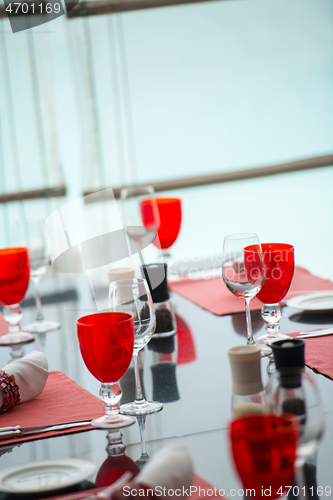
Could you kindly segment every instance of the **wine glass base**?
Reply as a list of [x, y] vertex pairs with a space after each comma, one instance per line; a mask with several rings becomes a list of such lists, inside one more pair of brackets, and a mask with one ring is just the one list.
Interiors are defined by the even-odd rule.
[[104, 429], [116, 429], [133, 425], [136, 421], [135, 418], [130, 417], [119, 414], [111, 417], [106, 415], [99, 418], [91, 420], [91, 425], [94, 427]]
[[255, 339], [255, 343], [257, 344], [269, 346], [274, 342], [280, 340], [289, 340], [293, 338], [291, 337], [283, 334], [277, 333], [278, 334], [274, 335], [265, 334]]
[[264, 342], [258, 341], [258, 339], [254, 339], [255, 344], [254, 345], [258, 346], [260, 349], [260, 353], [261, 357], [271, 356], [269, 355], [272, 354], [272, 350], [271, 347]]
[[0, 337], [0, 346], [9, 346], [7, 347], [33, 342], [35, 339], [35, 337], [29, 333], [21, 330], [20, 331], [13, 333], [8, 333]]
[[159, 402], [151, 402], [145, 401], [141, 403], [134, 402], [125, 404], [120, 406], [120, 413], [126, 415], [145, 415], [155, 413], [161, 411], [163, 408], [163, 404]]
[[24, 330], [31, 333], [46, 333], [46, 332], [55, 330], [60, 329], [61, 325], [60, 323], [51, 321], [44, 320], [42, 321], [36, 321], [27, 325], [24, 326]]
[[135, 461], [136, 464], [141, 470], [145, 465], [150, 459], [150, 456], [149, 458], [148, 454], [143, 454], [139, 459]]

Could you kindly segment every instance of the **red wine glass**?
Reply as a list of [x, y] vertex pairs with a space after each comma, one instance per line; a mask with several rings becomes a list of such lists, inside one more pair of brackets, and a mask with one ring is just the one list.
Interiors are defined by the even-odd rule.
[[294, 470], [298, 440], [298, 424], [297, 419], [287, 415], [278, 416], [271, 414], [265, 415], [253, 415], [233, 420], [229, 427], [229, 435], [233, 460], [239, 476], [244, 486], [244, 490], [251, 491], [250, 497], [259, 500], [276, 499], [282, 497], [287, 486], [293, 484]]
[[143, 200], [141, 203], [142, 218], [145, 224], [149, 224], [152, 203], [156, 202], [158, 209], [160, 220], [159, 228], [157, 233], [159, 241], [159, 244], [157, 241], [153, 242], [156, 246], [162, 249], [163, 256], [170, 257], [170, 252], [169, 250], [176, 240], [180, 231], [182, 216], [181, 200], [179, 198], [159, 197], [153, 200], [149, 199]]
[[[16, 248], [10, 248], [0, 249], [0, 304], [4, 307], [3, 316], [8, 325], [8, 333], [0, 337], [0, 345], [13, 346], [34, 341], [34, 336], [20, 329], [20, 323], [22, 315], [20, 304], [24, 297], [28, 288], [30, 272], [30, 265], [29, 256], [27, 248], [18, 247]], [[11, 355], [15, 357], [20, 357], [22, 353], [14, 350]]]
[[134, 418], [119, 414], [119, 404], [122, 394], [119, 380], [125, 373], [131, 362], [134, 344], [134, 325], [133, 318], [130, 314], [115, 312], [107, 312], [88, 315], [77, 320], [77, 332], [81, 354], [85, 364], [92, 375], [101, 382], [100, 397], [105, 404], [105, 415], [97, 419], [92, 420], [91, 424], [95, 427], [113, 429], [131, 425], [135, 422]]
[[[245, 300], [246, 319], [247, 329], [247, 344], [254, 344], [255, 342], [253, 337], [250, 308], [250, 301], [260, 290], [263, 285], [265, 278], [265, 265], [262, 251], [258, 236], [253, 233], [241, 233], [237, 234], [229, 235], [224, 238], [222, 269], [222, 276], [225, 284], [230, 291], [237, 296]], [[264, 344], [260, 346], [262, 356], [269, 355], [271, 351], [270, 347]]]
[[266, 269], [266, 278], [261, 290], [257, 293], [257, 298], [264, 304], [261, 311], [262, 317], [265, 322], [266, 334], [256, 339], [256, 342], [261, 342], [269, 344], [274, 341], [289, 338], [288, 336], [279, 333], [279, 322], [282, 315], [282, 311], [279, 303], [286, 295], [290, 287], [294, 273], [294, 248], [291, 244], [271, 243], [262, 244], [263, 253]]

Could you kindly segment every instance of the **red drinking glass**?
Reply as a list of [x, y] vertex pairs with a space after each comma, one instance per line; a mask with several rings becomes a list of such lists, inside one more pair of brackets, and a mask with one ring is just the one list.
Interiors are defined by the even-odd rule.
[[278, 416], [270, 414], [268, 415], [254, 415], [241, 418], [232, 421], [229, 427], [229, 436], [234, 463], [244, 488], [246, 496], [260, 500], [274, 499], [281, 498], [287, 486], [292, 484], [298, 437], [298, 424], [296, 419], [288, 415]]
[[8, 333], [0, 338], [0, 345], [12, 345], [34, 341], [34, 337], [26, 332], [22, 331], [19, 324], [22, 317], [20, 303], [24, 297], [28, 288], [30, 272], [30, 265], [29, 256], [27, 248], [19, 247], [17, 248], [10, 248], [0, 249], [0, 303], [4, 308], [3, 315], [8, 324]]
[[[157, 203], [160, 219], [160, 225], [157, 234], [159, 241], [153, 244], [159, 248], [159, 247], [163, 250], [169, 249], [173, 244], [177, 238], [180, 230], [182, 217], [181, 200], [178, 198], [155, 198], [155, 202]], [[151, 223], [152, 215], [151, 200], [147, 199], [141, 202], [141, 212], [144, 225], [148, 227]], [[164, 254], [168, 255], [167, 250]]]
[[135, 418], [119, 415], [119, 403], [122, 395], [119, 380], [126, 372], [132, 359], [134, 343], [134, 324], [132, 315], [125, 313], [107, 312], [88, 315], [77, 320], [77, 332], [81, 354], [85, 364], [92, 375], [101, 382], [100, 396], [105, 404], [105, 411], [106, 415], [91, 422], [92, 426], [103, 428], [117, 428], [131, 425], [135, 422]]
[[266, 269], [266, 279], [261, 289], [256, 296], [264, 305], [262, 309], [262, 317], [265, 322], [265, 326], [267, 334], [256, 339], [257, 341], [269, 343], [278, 339], [281, 340], [289, 337], [279, 334], [279, 322], [282, 315], [282, 311], [279, 303], [286, 295], [290, 287], [294, 273], [294, 248], [291, 244], [271, 243], [262, 244], [263, 253]]
[[262, 247], [266, 269], [266, 278], [262, 288], [258, 293], [257, 296], [264, 304], [275, 304], [281, 301], [285, 296], [289, 290], [294, 273], [294, 247], [288, 244], [272, 243], [262, 244]]

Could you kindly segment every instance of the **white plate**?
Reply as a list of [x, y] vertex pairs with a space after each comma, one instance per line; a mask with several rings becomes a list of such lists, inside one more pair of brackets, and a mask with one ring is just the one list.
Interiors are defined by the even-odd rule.
[[0, 469], [0, 491], [6, 492], [26, 494], [31, 493], [47, 492], [59, 490], [78, 484], [92, 476], [96, 470], [95, 464], [87, 461], [78, 459], [58, 459], [54, 460], [48, 460], [34, 461]]
[[333, 290], [324, 291], [316, 292], [309, 294], [295, 297], [287, 301], [287, 306], [293, 308], [297, 309], [301, 309], [305, 311], [324, 311], [333, 310]]

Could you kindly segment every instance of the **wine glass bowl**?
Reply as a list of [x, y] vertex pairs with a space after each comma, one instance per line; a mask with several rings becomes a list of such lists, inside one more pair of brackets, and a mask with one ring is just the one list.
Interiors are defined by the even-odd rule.
[[[247, 344], [254, 344], [251, 320], [250, 305], [250, 301], [260, 290], [263, 285], [265, 278], [265, 265], [262, 251], [258, 236], [253, 233], [241, 233], [237, 234], [229, 235], [224, 238], [222, 272], [223, 281], [229, 290], [235, 295], [243, 299], [245, 303], [247, 330]], [[268, 346], [260, 346], [262, 355], [268, 355], [272, 352]]]
[[279, 303], [286, 295], [290, 287], [294, 273], [294, 247], [288, 244], [274, 243], [267, 243], [262, 245], [266, 270], [266, 278], [261, 290], [257, 293], [257, 298], [264, 304], [262, 308], [262, 317], [265, 322], [265, 326], [267, 334], [259, 337], [258, 341], [269, 343], [273, 341], [288, 338], [287, 336], [279, 334], [279, 322], [282, 316], [282, 311]]
[[159, 245], [155, 240], [154, 244], [162, 249], [165, 256], [169, 254], [169, 249], [175, 242], [179, 234], [181, 226], [182, 217], [181, 200], [178, 198], [158, 197], [154, 199], [146, 199], [141, 202], [142, 220], [143, 218], [144, 223], [148, 225], [151, 218], [151, 213], [153, 204], [156, 203], [158, 209], [160, 221], [159, 228], [157, 233], [159, 241]]
[[293, 484], [294, 469], [298, 439], [298, 423], [296, 419], [288, 415], [279, 416], [271, 414], [265, 415], [252, 415], [233, 420], [229, 427], [229, 434], [232, 454], [234, 463], [245, 490], [251, 490], [251, 497], [260, 500], [281, 498], [287, 485]]
[[8, 325], [8, 333], [2, 336], [0, 340], [0, 344], [9, 346], [17, 344], [30, 342], [34, 340], [34, 337], [21, 329], [19, 324], [22, 317], [21, 309], [19, 304], [23, 299], [29, 286], [30, 265], [28, 249], [24, 247], [10, 248], [0, 249], [0, 304], [4, 307], [3, 316]]
[[[121, 204], [123, 224], [126, 232], [134, 244], [134, 249], [139, 252], [152, 243], [156, 237], [160, 222], [158, 207], [154, 199], [155, 192], [152, 186], [125, 188], [121, 190]], [[150, 203], [146, 205], [144, 212], [142, 210], [142, 203], [148, 198]]]
[[133, 278], [115, 281], [110, 284], [109, 295], [109, 306], [110, 310], [129, 313], [133, 316], [135, 334], [134, 341], [133, 357], [135, 378], [135, 401], [121, 405], [121, 412], [130, 415], [143, 415], [160, 411], [163, 407], [162, 403], [151, 401], [146, 401], [143, 394], [140, 377], [138, 361], [138, 355], [141, 349], [145, 347], [152, 337], [156, 324], [156, 319], [152, 300], [148, 285], [146, 280]]
[[88, 315], [77, 320], [77, 332], [81, 355], [86, 366], [92, 375], [101, 382], [100, 397], [104, 401], [106, 415], [92, 421], [91, 424], [96, 427], [112, 429], [132, 425], [136, 420], [119, 414], [119, 404], [121, 397], [121, 389], [119, 381], [129, 367], [132, 358], [134, 343], [134, 326], [133, 317], [129, 314], [118, 312], [107, 312]]
[[3, 306], [9, 306], [20, 303], [24, 297], [28, 288], [29, 282], [30, 266], [28, 250], [25, 248], [8, 248], [6, 249], [0, 249], [0, 273], [0, 304]]

